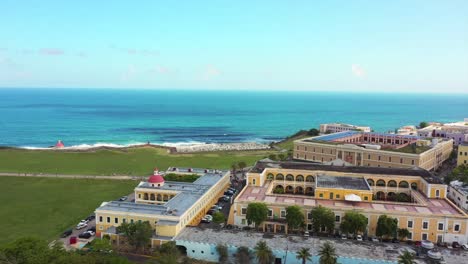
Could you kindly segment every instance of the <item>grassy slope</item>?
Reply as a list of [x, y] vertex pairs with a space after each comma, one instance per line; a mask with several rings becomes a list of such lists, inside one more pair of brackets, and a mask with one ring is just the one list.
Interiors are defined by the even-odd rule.
[[244, 161], [252, 165], [255, 161], [267, 156], [274, 151], [252, 151], [197, 153], [198, 154], [168, 154], [165, 149], [147, 148], [139, 148], [137, 149], [117, 150], [100, 150], [93, 152], [71, 152], [5, 149], [0, 150], [0, 172], [47, 173], [94, 175], [112, 175], [113, 173], [123, 175], [146, 175], [152, 172], [152, 169], [156, 166], [162, 169], [166, 169], [170, 166], [212, 168], [229, 169], [231, 164], [237, 161]]
[[293, 148], [293, 141], [296, 140], [305, 138], [310, 137], [312, 137], [305, 134], [301, 134], [303, 135], [299, 135], [289, 138], [286, 140], [279, 142], [276, 144], [275, 145], [280, 148], [290, 150], [294, 149]]
[[80, 179], [72, 180], [68, 179], [36, 178], [0, 177], [0, 235], [0, 244], [4, 243], [23, 236], [38, 236], [45, 239], [53, 240], [62, 232], [90, 214], [104, 201], [112, 200], [131, 192], [136, 185], [136, 181], [102, 180], [94, 180]]

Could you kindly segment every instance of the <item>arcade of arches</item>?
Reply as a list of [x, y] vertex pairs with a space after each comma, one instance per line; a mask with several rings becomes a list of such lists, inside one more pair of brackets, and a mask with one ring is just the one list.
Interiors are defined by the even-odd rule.
[[[418, 184], [415, 182], [410, 182], [406, 180], [396, 179], [375, 179], [368, 178], [367, 181], [369, 185], [374, 191], [373, 200], [404, 202], [412, 202], [411, 190], [412, 191], [418, 190]], [[316, 178], [312, 175], [298, 175], [286, 174], [276, 173], [278, 174], [269, 173], [266, 179], [274, 182], [273, 193], [280, 194], [289, 194], [314, 196], [315, 192], [315, 184]], [[299, 187], [298, 183], [303, 183]]]

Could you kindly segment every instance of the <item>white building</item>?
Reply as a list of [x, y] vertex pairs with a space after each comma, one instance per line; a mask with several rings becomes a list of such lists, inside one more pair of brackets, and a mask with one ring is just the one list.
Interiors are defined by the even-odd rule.
[[349, 124], [337, 123], [332, 123], [328, 124], [321, 124], [320, 127], [320, 133], [324, 134], [329, 133], [343, 132], [344, 131], [359, 130], [365, 132], [371, 132], [371, 128], [366, 126], [358, 126]]
[[455, 203], [458, 207], [463, 209], [464, 211], [468, 212], [468, 185], [464, 184], [463, 182], [457, 181], [452, 181], [449, 186], [448, 189], [447, 197]]
[[417, 135], [421, 137], [430, 137], [428, 138], [437, 137], [451, 139], [454, 141], [454, 145], [458, 146], [464, 142], [468, 142], [468, 121], [460, 121], [460, 122], [441, 124], [437, 124], [435, 123], [428, 126], [417, 131]]

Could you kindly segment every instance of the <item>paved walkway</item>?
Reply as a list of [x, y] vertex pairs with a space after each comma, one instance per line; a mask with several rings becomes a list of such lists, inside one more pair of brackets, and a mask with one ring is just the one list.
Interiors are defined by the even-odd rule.
[[31, 173], [1, 173], [0, 171], [0, 176], [26, 177], [40, 177], [57, 178], [78, 179], [100, 179], [121, 180], [140, 180], [145, 179], [145, 177], [131, 176], [120, 175], [110, 176], [84, 175], [73, 175], [57, 174], [53, 174]]

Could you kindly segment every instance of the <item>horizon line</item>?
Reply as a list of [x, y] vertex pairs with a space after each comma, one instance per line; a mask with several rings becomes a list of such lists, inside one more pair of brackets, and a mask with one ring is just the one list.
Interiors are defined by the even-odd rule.
[[341, 89], [331, 90], [318, 89], [316, 90], [294, 89], [274, 89], [244, 88], [228, 88], [224, 89], [206, 88], [166, 88], [156, 87], [152, 88], [142, 87], [45, 87], [41, 86], [35, 87], [4, 87], [0, 86], [0, 90], [9, 89], [43, 89], [58, 90], [56, 89], [65, 90], [69, 89], [72, 90], [128, 90], [151, 91], [188, 91], [233, 92], [288, 92], [301, 93], [299, 92], [307, 93], [311, 92], [328, 93], [351, 93], [374, 94], [422, 94], [445, 95], [468, 95], [468, 88], [466, 92], [460, 91], [453, 92], [449, 91], [437, 92], [439, 91], [404, 91], [400, 90], [394, 91], [385, 91], [349, 90], [339, 90]]

